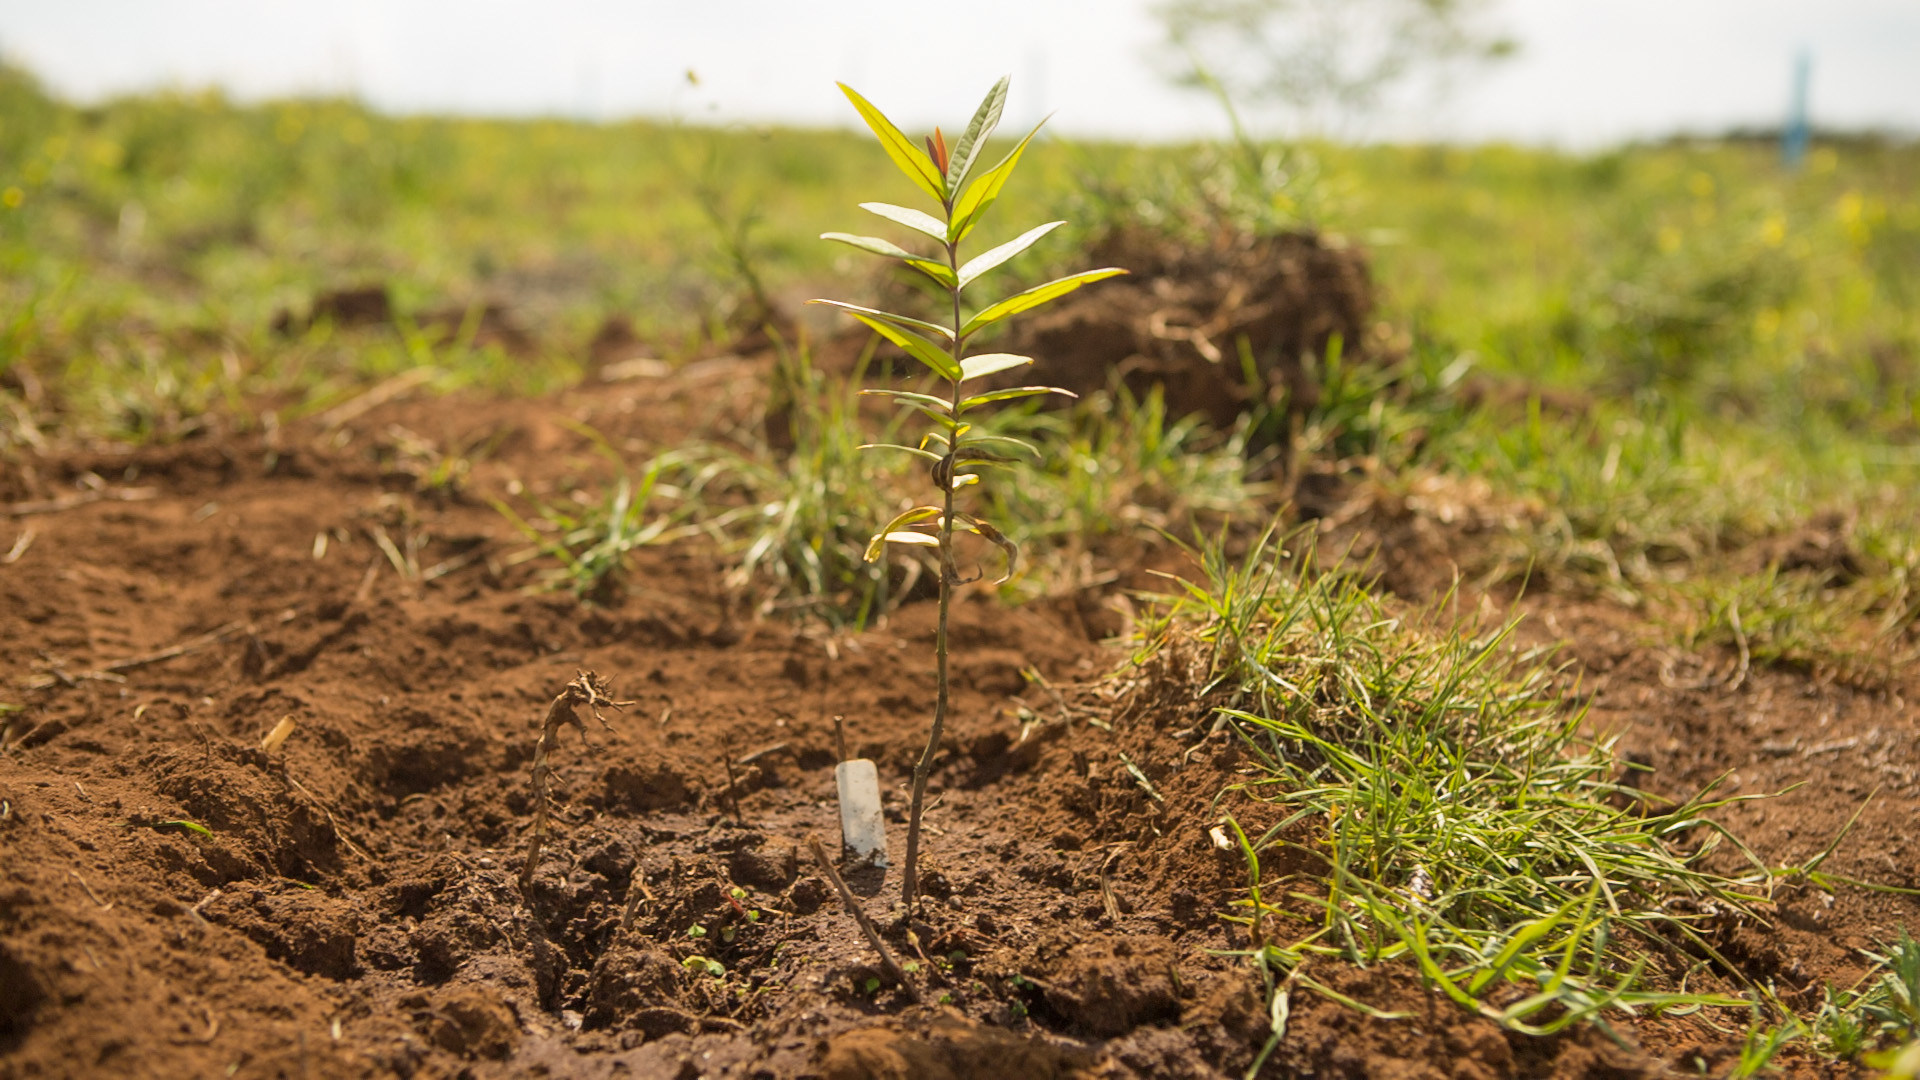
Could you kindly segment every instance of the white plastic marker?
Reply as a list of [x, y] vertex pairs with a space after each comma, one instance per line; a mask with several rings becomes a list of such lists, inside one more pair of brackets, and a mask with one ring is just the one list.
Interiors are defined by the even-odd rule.
[[844, 847], [854, 860], [880, 867], [888, 866], [885, 827], [875, 763], [867, 758], [841, 761], [835, 770]]

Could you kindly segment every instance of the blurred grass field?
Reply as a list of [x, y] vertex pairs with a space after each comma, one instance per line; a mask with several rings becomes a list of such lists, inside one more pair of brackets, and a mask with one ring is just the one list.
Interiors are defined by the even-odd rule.
[[[1367, 458], [1390, 485], [1433, 470], [1478, 476], [1536, 508], [1531, 525], [1492, 557], [1507, 576], [1554, 575], [1665, 613], [1680, 636], [1788, 660], [1838, 648], [1840, 625], [1910, 639], [1920, 608], [1920, 552], [1914, 495], [1920, 464], [1920, 147], [1860, 140], [1818, 144], [1801, 171], [1785, 171], [1767, 142], [1685, 142], [1584, 155], [1502, 146], [1305, 146], [1235, 169], [1236, 148], [1050, 141], [1039, 146], [1004, 202], [1003, 227], [1059, 215], [1074, 223], [1046, 257], [1067, 266], [1077, 244], [1118, 223], [1176, 230], [1313, 225], [1371, 256], [1393, 368], [1350, 378], [1322, 401], [1305, 434], [1319, 455]], [[82, 108], [50, 98], [25, 72], [0, 74], [0, 413], [7, 450], [62, 438], [175, 439], [209, 424], [250, 428], [266, 407], [297, 416], [427, 360], [443, 372], [436, 385], [536, 394], [578, 381], [594, 328], [617, 314], [671, 361], [737, 333], [751, 283], [782, 306], [873, 279], [859, 257], [814, 239], [857, 218], [860, 199], [911, 197], [884, 159], [855, 133], [380, 116], [345, 100], [236, 105], [215, 94], [157, 94]], [[404, 313], [503, 301], [539, 344], [530, 357], [396, 329], [276, 335], [270, 323], [328, 289], [382, 283]], [[1846, 575], [1793, 575], [1723, 555], [1823, 516], [1839, 522], [1854, 565]]]

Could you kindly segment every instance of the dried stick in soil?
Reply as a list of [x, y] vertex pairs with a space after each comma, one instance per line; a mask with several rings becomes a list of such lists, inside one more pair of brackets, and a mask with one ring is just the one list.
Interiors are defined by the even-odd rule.
[[879, 957], [882, 970], [892, 981], [904, 988], [916, 1003], [920, 1001], [919, 993], [895, 961], [869, 917], [832, 863], [818, 837], [810, 836], [808, 842], [811, 854], [835, 887], [845, 907], [858, 924], [864, 935]]
[[586, 729], [576, 711], [579, 706], [586, 706], [605, 729], [611, 730], [599, 708], [605, 706], [620, 709], [632, 703], [612, 700], [608, 683], [593, 672], [581, 671], [550, 704], [534, 754], [532, 777], [535, 807], [535, 816], [528, 856], [519, 879], [519, 887], [523, 895], [529, 893], [548, 829], [550, 800], [548, 787], [551, 773], [550, 755], [563, 725], [572, 723], [585, 737]]

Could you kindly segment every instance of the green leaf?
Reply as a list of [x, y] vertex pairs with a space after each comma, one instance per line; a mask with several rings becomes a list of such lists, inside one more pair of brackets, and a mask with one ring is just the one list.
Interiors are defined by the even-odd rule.
[[879, 110], [845, 83], [839, 83], [840, 87], [878, 138], [889, 157], [919, 187], [931, 197], [944, 203], [946, 194], [944, 178], [924, 151], [905, 135]]
[[1033, 358], [1024, 355], [1005, 353], [984, 353], [962, 359], [962, 382], [1008, 370], [1012, 368], [1034, 363]]
[[948, 229], [948, 240], [956, 243], [967, 235], [996, 199], [1016, 166], [1027, 145], [1038, 132], [1041, 125], [1037, 124], [999, 164], [968, 187], [955, 204]]
[[897, 444], [884, 443], [882, 444], [861, 444], [856, 448], [862, 450], [894, 450], [906, 452], [938, 463], [943, 460], [942, 456], [921, 448]]
[[946, 400], [930, 395], [911, 392], [885, 389], [864, 389], [859, 392], [862, 396], [883, 396], [891, 398], [897, 403], [911, 405], [915, 404], [927, 406], [943, 413], [951, 413], [951, 404]]
[[918, 256], [884, 239], [838, 232], [821, 233], [820, 239], [843, 243], [877, 255], [899, 259], [950, 288], [955, 286], [957, 279], [952, 268], [943, 263]]
[[1064, 225], [1066, 221], [1054, 221], [1035, 228], [970, 260], [960, 267], [957, 284], [963, 288], [972, 281], [1016, 256], [1055, 228]]
[[952, 150], [945, 180], [948, 191], [958, 190], [969, 172], [976, 156], [1000, 121], [1011, 76], [1003, 76], [990, 90]]
[[886, 543], [897, 543], [938, 547], [940, 542], [937, 536], [925, 533], [905, 531], [878, 533], [872, 538], [865, 554], [865, 561], [871, 562], [877, 561], [883, 555]]
[[1044, 386], [1025, 386], [994, 391], [966, 398], [959, 403], [959, 410], [963, 412], [975, 406], [992, 402], [1049, 394], [1057, 394], [1076, 399], [1078, 395], [1061, 388]]
[[904, 328], [886, 320], [884, 313], [868, 314], [867, 310], [828, 301], [814, 301], [831, 304], [844, 310], [879, 333], [882, 337], [900, 347], [944, 378], [951, 380], [957, 379], [961, 371], [946, 352], [914, 331]]
[[1103, 268], [1079, 273], [1034, 287], [999, 301], [987, 307], [968, 320], [960, 333], [964, 337], [983, 327], [1018, 313], [1037, 307], [1090, 283], [1127, 273], [1123, 268]]
[[1040, 450], [1035, 446], [1023, 440], [1014, 437], [1001, 435], [971, 435], [964, 440], [966, 445], [970, 446], [981, 443], [994, 444], [1004, 444], [1016, 448], [1037, 458], [1041, 456]]
[[211, 838], [214, 834], [210, 828], [203, 824], [189, 820], [180, 819], [158, 821], [154, 823], [153, 828], [172, 827], [179, 827]]
[[[873, 562], [879, 558], [884, 548], [884, 544], [896, 534], [918, 536], [925, 535], [916, 533], [899, 534], [899, 530], [913, 524], [939, 517], [942, 512], [941, 507], [929, 506], [916, 506], [898, 515], [871, 538], [864, 555], [865, 562]], [[914, 543], [921, 541], [900, 541]]]
[[944, 244], [947, 239], [947, 225], [938, 218], [919, 210], [881, 202], [859, 203], [861, 208], [886, 219], [919, 231]]
[[808, 302], [834, 307], [853, 314], [870, 316], [894, 324], [902, 329], [916, 332], [927, 331], [950, 340], [954, 337], [952, 330], [942, 325], [895, 313], [828, 299], [816, 299]]
[[924, 415], [949, 432], [960, 430], [966, 426], [958, 423], [945, 411], [944, 402], [941, 410], [937, 411], [915, 403], [907, 403], [908, 407]]

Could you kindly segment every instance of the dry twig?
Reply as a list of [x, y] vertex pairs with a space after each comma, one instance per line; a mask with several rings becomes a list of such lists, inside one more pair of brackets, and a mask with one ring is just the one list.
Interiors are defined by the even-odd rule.
[[579, 706], [586, 706], [603, 727], [612, 730], [599, 710], [603, 706], [619, 709], [634, 703], [612, 700], [608, 683], [593, 672], [581, 671], [550, 704], [535, 751], [532, 776], [535, 801], [535, 817], [528, 856], [519, 879], [519, 887], [524, 895], [529, 892], [547, 832], [550, 798], [548, 788], [551, 773], [550, 754], [562, 726], [572, 723], [585, 737], [586, 729], [576, 711]]
[[[51, 674], [33, 677], [27, 684], [30, 689], [46, 689], [58, 684], [74, 686], [78, 680], [121, 681], [120, 673], [196, 652], [243, 631], [254, 632], [254, 624], [235, 620], [216, 629], [158, 651], [112, 662], [98, 669], [69, 674], [55, 668]], [[296, 613], [290, 609], [276, 618], [277, 625], [293, 620]]]
[[6, 514], [11, 517], [56, 513], [101, 501], [144, 501], [158, 498], [161, 492], [156, 488], [99, 488], [46, 500], [32, 501], [9, 504], [5, 507]]
[[830, 860], [818, 837], [810, 836], [808, 840], [809, 849], [816, 861], [835, 887], [845, 907], [856, 921], [871, 946], [879, 956], [882, 971], [897, 984], [903, 987], [917, 1004], [920, 999], [917, 989], [908, 981], [867, 914]]

